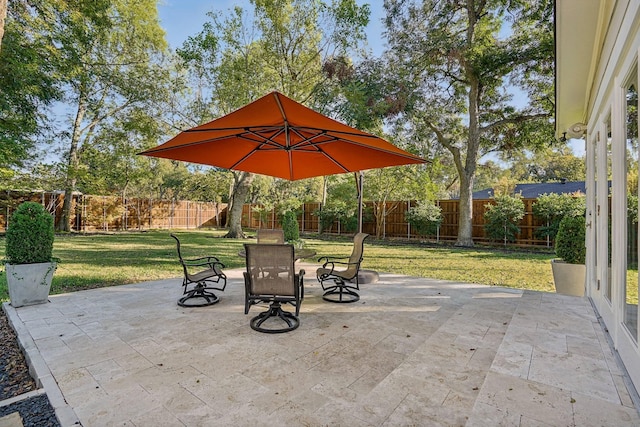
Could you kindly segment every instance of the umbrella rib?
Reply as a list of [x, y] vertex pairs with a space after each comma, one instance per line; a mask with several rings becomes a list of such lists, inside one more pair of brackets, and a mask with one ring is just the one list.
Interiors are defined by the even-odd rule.
[[293, 176], [293, 165], [290, 140], [290, 132], [289, 127], [290, 127], [288, 119], [283, 106], [279, 97], [279, 93], [274, 93], [275, 100], [278, 107], [283, 118], [285, 138], [285, 149], [287, 153], [288, 160], [289, 166], [289, 173], [292, 178]]

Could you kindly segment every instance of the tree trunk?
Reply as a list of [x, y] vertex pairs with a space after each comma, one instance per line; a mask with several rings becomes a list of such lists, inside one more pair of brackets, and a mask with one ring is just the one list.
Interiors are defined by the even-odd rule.
[[231, 199], [231, 207], [228, 213], [227, 223], [229, 230], [224, 237], [227, 238], [245, 238], [242, 228], [241, 222], [242, 218], [242, 210], [247, 198], [251, 184], [253, 180], [253, 175], [250, 173], [242, 172], [236, 175], [235, 174], [236, 179], [233, 192]]
[[455, 246], [474, 246], [472, 231], [473, 205], [472, 193], [473, 189], [473, 179], [469, 179], [465, 174], [460, 174], [460, 187], [459, 210], [458, 237]]
[[66, 179], [64, 191], [65, 196], [63, 206], [61, 218], [56, 228], [59, 231], [70, 232], [70, 221], [73, 193], [75, 189], [77, 181], [76, 172], [78, 168], [78, 147], [81, 134], [81, 125], [85, 115], [87, 106], [85, 97], [82, 93], [79, 98], [77, 113], [75, 118], [68, 157], [68, 166], [66, 174]]
[[7, 13], [8, 0], [0, 0], [0, 51], [1, 49], [1, 43], [4, 35], [4, 31], [5, 21]]

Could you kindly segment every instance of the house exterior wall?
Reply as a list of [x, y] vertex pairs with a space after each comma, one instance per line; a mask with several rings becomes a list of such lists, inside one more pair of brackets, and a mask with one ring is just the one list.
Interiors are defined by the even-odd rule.
[[[637, 122], [637, 110], [629, 114], [627, 107], [629, 90], [631, 86], [638, 90], [638, 59], [640, 48], [640, 0], [617, 1], [612, 13], [606, 15], [608, 20], [606, 34], [594, 61], [595, 71], [593, 84], [587, 88], [588, 100], [585, 114], [588, 131], [586, 135], [587, 189], [587, 239], [587, 263], [586, 291], [604, 322], [614, 345], [636, 389], [640, 391], [640, 350], [638, 344], [638, 258], [637, 249], [629, 250], [637, 238], [637, 225], [629, 221], [628, 194], [638, 195], [637, 183], [628, 179], [628, 173], [638, 173], [637, 149], [629, 145], [629, 137], [638, 140], [637, 128], [631, 136], [627, 132], [627, 124], [630, 117]], [[606, 184], [611, 179], [611, 188]]]

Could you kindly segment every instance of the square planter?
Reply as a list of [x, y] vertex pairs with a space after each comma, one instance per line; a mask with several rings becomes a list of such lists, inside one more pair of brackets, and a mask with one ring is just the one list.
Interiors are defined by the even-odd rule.
[[47, 263], [25, 264], [5, 264], [5, 268], [11, 305], [15, 307], [44, 303], [48, 302], [48, 298], [53, 276], [57, 266], [56, 262], [45, 262]]
[[586, 268], [584, 264], [572, 264], [553, 259], [551, 263], [556, 292], [560, 294], [576, 296], [584, 296], [585, 292], [585, 284]]

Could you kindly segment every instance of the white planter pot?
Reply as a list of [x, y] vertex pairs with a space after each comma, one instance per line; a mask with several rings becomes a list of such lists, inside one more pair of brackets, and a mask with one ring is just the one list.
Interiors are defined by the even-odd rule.
[[585, 292], [585, 284], [586, 268], [584, 264], [571, 264], [558, 260], [553, 259], [551, 263], [556, 292], [560, 294], [578, 296], [584, 296]]
[[5, 264], [5, 268], [11, 305], [14, 307], [19, 307], [27, 305], [39, 304], [48, 302], [48, 297], [54, 272], [57, 266], [56, 262], [48, 262], [46, 263], [24, 264], [19, 265]]

